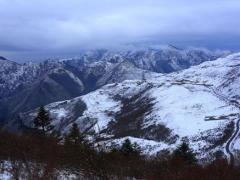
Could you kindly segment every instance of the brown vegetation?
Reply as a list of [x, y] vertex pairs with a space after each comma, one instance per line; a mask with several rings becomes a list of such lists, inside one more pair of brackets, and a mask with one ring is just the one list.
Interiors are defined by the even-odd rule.
[[[239, 179], [240, 175], [239, 167], [230, 167], [226, 161], [221, 159], [210, 163], [207, 165], [200, 165], [195, 162], [191, 163], [181, 156], [179, 152], [172, 155], [153, 157], [148, 157], [141, 155], [136, 151], [131, 150], [132, 146], [128, 143], [120, 149], [115, 149], [110, 152], [104, 152], [102, 148], [93, 148], [92, 145], [81, 139], [77, 143], [69, 141], [65, 144], [59, 143], [59, 139], [55, 137], [47, 137], [37, 134], [32, 134], [16, 135], [6, 132], [0, 132], [0, 156], [1, 170], [5, 169], [12, 175], [13, 179], [18, 179], [21, 177], [24, 179], [56, 179], [60, 176], [59, 172], [64, 172], [67, 174], [73, 174], [77, 177], [82, 177], [92, 179], [100, 178], [101, 179], [124, 179], [128, 177], [130, 179], [134, 178], [145, 179], [174, 179], [190, 179], [198, 180], [207, 179]], [[7, 162], [11, 164], [5, 167], [3, 162]]]
[[[208, 180], [217, 179], [230, 180], [239, 179], [240, 175], [240, 166], [233, 167], [229, 165], [226, 160], [222, 159], [217, 160], [206, 165], [198, 164], [195, 155], [189, 147], [187, 143], [183, 141], [182, 143], [172, 154], [166, 153], [159, 154], [158, 156], [152, 157], [141, 155], [141, 150], [137, 144], [132, 144], [130, 140], [126, 139], [120, 147], [112, 147], [111, 151], [107, 150], [103, 145], [96, 145], [89, 142], [86, 137], [85, 133], [79, 131], [78, 125], [73, 123], [72, 127], [66, 137], [60, 137], [58, 133], [54, 131], [47, 111], [42, 107], [34, 121], [36, 128], [30, 130], [20, 135], [13, 134], [8, 132], [0, 131], [0, 174], [9, 173], [12, 179], [40, 180], [65, 179], [71, 175], [75, 176], [75, 179], [94, 179], [98, 180], [119, 179], [145, 179], [156, 180], [160, 179], [165, 180]], [[233, 127], [232, 123], [224, 132], [227, 137]], [[237, 166], [240, 163], [236, 162]]]

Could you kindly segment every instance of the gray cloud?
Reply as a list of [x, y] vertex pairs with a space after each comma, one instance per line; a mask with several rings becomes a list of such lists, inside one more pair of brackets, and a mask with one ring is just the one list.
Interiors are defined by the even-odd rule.
[[240, 15], [240, 4], [239, 0], [201, 0], [180, 0], [100, 0], [40, 0], [0, 0], [0, 53], [16, 59], [19, 58], [41, 58], [52, 57], [58, 55], [74, 55], [84, 49], [117, 47], [121, 45], [132, 43], [171, 43], [178, 44], [182, 46], [204, 46], [212, 48], [228, 48], [239, 49], [240, 45], [238, 41], [240, 34], [239, 28], [240, 22], [238, 19]]

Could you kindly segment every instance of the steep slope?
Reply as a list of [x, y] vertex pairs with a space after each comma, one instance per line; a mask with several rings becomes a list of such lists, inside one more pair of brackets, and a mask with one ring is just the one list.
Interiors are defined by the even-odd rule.
[[166, 73], [190, 67], [191, 65], [195, 65], [208, 60], [213, 60], [220, 55], [212, 52], [197, 50], [181, 50], [171, 47], [163, 49], [151, 49], [124, 51], [116, 52], [104, 50], [92, 51], [81, 54], [78, 58], [58, 60], [48, 60], [38, 64], [32, 63], [20, 64], [10, 61], [5, 58], [0, 58], [0, 123], [5, 123], [10, 119], [16, 116], [18, 112], [22, 112], [53, 102], [73, 98], [90, 92], [102, 86], [110, 83], [119, 82], [126, 80], [135, 80], [148, 79], [157, 75], [153, 72], [162, 72]]
[[12, 61], [8, 60], [0, 60], [0, 76], [0, 99], [13, 95], [17, 92], [22, 90], [25, 86], [30, 85], [43, 76], [47, 73], [54, 69], [58, 68], [62, 66], [60, 63], [53, 61], [49, 60], [39, 64], [29, 63], [22, 64], [18, 64]]
[[[18, 64], [14, 62], [2, 57], [0, 60], [0, 99], [6, 96], [12, 95], [16, 91], [23, 86], [27, 84], [30, 84], [37, 79], [52, 70], [60, 67], [70, 69], [70, 71], [74, 70], [84, 76], [83, 80], [88, 79], [87, 75], [91, 76], [92, 75], [96, 78], [103, 75], [116, 66], [122, 63], [127, 61], [137, 68], [151, 71], [156, 72], [168, 73], [169, 72], [176, 71], [190, 67], [190, 66], [199, 64], [205, 61], [213, 60], [220, 56], [224, 54], [224, 52], [220, 53], [216, 53], [207, 51], [199, 50], [181, 50], [170, 48], [164, 49], [150, 49], [126, 51], [114, 52], [104, 50], [92, 51], [84, 53], [77, 58], [70, 59], [56, 60], [47, 60], [42, 63], [38, 64], [30, 63], [22, 64]], [[93, 72], [95, 73], [88, 73]]]
[[99, 87], [103, 85], [109, 84], [117, 82], [121, 82], [125, 80], [139, 80], [148, 79], [154, 76], [157, 76], [157, 74], [149, 71], [140, 69], [135, 67], [134, 64], [128, 61], [123, 61], [113, 66], [105, 73], [102, 76], [97, 82], [97, 86]]
[[[57, 63], [52, 62], [55, 66], [46, 70], [42, 68], [42, 64], [38, 65], [34, 65], [36, 71], [32, 71], [35, 75], [28, 77], [25, 73], [30, 71], [22, 71], [22, 66], [18, 67], [17, 72], [24, 72], [23, 74], [15, 73], [11, 74], [8, 76], [4, 76], [5, 79], [9, 78], [13, 75], [15, 76], [7, 83], [3, 83], [4, 87], [2, 89], [5, 94], [2, 94], [2, 98], [0, 100], [1, 107], [0, 108], [0, 120], [3, 119], [8, 120], [14, 117], [17, 113], [21, 112], [28, 111], [41, 105], [49, 104], [49, 103], [61, 100], [69, 99], [89, 92], [97, 88], [110, 82], [120, 82], [127, 79], [142, 79], [143, 75], [142, 74], [146, 72], [150, 77], [153, 73], [144, 71], [135, 67], [129, 68], [127, 67], [130, 63], [123, 65], [123, 63], [115, 65], [103, 62], [91, 64], [80, 70], [70, 66], [56, 62]], [[48, 62], [45, 62], [44, 67], [48, 66]], [[4, 92], [10, 93], [8, 95]], [[10, 86], [11, 83], [14, 86]], [[10, 90], [6, 89], [10, 87]]]
[[13, 115], [24, 110], [29, 110], [37, 107], [42, 104], [47, 104], [52, 102], [58, 100], [75, 97], [79, 95], [84, 89], [83, 85], [80, 79], [73, 73], [64, 68], [63, 64], [53, 61], [46, 61], [42, 63], [38, 64], [29, 63], [21, 65], [11, 61], [7, 60], [0, 60], [1, 65], [0, 88], [0, 121], [10, 118]]
[[[94, 137], [97, 142], [105, 142], [107, 146], [113, 143], [119, 144], [127, 137], [133, 141], [138, 142], [146, 153], [156, 153], [160, 151], [170, 151], [176, 147], [182, 139], [187, 139], [199, 158], [214, 157], [223, 156], [227, 154], [225, 150], [226, 145], [236, 129], [236, 123], [239, 117], [238, 98], [238, 76], [240, 60], [240, 54], [234, 54], [224, 58], [220, 58], [215, 61], [206, 62], [202, 64], [183, 71], [166, 75], [160, 75], [141, 81], [137, 80], [127, 81], [107, 85], [98, 90], [83, 96], [70, 100], [54, 103], [46, 106], [54, 120], [54, 124], [63, 134], [67, 133], [69, 128], [73, 122], [78, 123], [82, 131], [86, 131]], [[27, 126], [32, 126], [32, 118], [36, 115], [36, 111], [32, 111], [21, 115], [20, 122]], [[234, 137], [234, 140], [231, 144], [231, 151], [237, 151], [238, 139]], [[236, 78], [233, 73], [233, 71], [235, 72]]]

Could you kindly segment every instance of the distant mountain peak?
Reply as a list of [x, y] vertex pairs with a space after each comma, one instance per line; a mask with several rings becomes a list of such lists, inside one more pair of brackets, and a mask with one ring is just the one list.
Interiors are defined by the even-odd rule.
[[1, 56], [0, 55], [0, 60], [7, 60], [5, 57]]

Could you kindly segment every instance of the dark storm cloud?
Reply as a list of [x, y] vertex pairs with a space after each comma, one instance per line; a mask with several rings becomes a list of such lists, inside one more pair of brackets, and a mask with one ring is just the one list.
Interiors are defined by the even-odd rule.
[[125, 44], [150, 42], [159, 43], [176, 43], [184, 46], [189, 45], [204, 46], [214, 48], [230, 48], [239, 49], [240, 46], [238, 42], [240, 35], [239, 27], [240, 23], [239, 19], [240, 15], [240, 0], [200, 0], [180, 0], [100, 0], [23, 0], [0, 0], [0, 53], [14, 58], [19, 57], [23, 58], [32, 57], [44, 57], [58, 55], [76, 54], [84, 49], [117, 47]]

